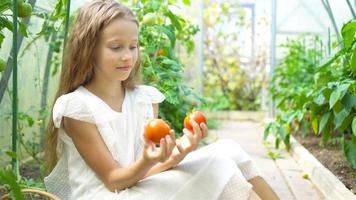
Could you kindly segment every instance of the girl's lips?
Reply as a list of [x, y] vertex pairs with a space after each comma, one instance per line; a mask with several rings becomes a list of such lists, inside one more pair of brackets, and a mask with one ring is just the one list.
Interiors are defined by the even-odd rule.
[[131, 66], [124, 66], [122, 67], [117, 67], [117, 69], [124, 71], [129, 71], [131, 68]]

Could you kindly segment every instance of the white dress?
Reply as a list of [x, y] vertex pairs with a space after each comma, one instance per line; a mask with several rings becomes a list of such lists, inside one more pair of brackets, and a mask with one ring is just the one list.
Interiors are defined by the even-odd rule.
[[116, 192], [109, 191], [102, 182], [81, 157], [70, 138], [61, 127], [62, 117], [67, 117], [95, 124], [114, 159], [123, 167], [130, 165], [140, 157], [143, 149], [143, 128], [145, 123], [154, 117], [152, 103], [161, 103], [165, 97], [155, 87], [140, 85], [134, 91], [126, 90], [121, 112], [117, 112], [110, 108], [105, 102], [85, 88], [81, 86], [73, 92], [63, 95], [56, 100], [53, 110], [54, 127], [59, 128], [58, 136], [57, 154], [59, 159], [54, 169], [44, 180], [47, 191], [55, 194], [64, 200], [86, 200], [90, 199], [111, 200], [131, 199], [146, 200], [215, 200], [219, 198], [233, 176], [235, 184], [232, 189], [236, 194], [236, 199], [247, 199], [251, 190], [251, 185], [246, 181], [258, 175], [258, 171], [250, 157], [240, 148], [238, 144], [230, 140], [223, 140], [199, 149], [191, 153], [175, 168], [146, 178], [138, 182], [135, 186]]

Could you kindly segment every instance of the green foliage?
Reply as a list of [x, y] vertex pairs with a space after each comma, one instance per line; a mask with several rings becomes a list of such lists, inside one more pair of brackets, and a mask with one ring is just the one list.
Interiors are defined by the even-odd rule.
[[267, 150], [267, 155], [270, 159], [275, 160], [280, 159], [285, 157], [281, 154], [280, 150], [273, 148], [273, 144], [272, 143], [268, 141], [264, 141], [264, 145]]
[[[55, 5], [54, 8], [51, 12], [41, 11], [35, 12], [34, 15], [44, 20], [40, 31], [32, 36], [33, 39], [26, 45], [21, 56], [33, 45], [41, 38], [48, 42], [51, 48], [50, 49], [53, 53], [50, 63], [52, 69], [51, 76], [55, 76], [57, 74], [58, 70], [62, 64], [62, 54], [65, 31], [64, 24], [65, 26], [66, 8], [67, 0], [58, 0]], [[72, 22], [74, 18], [77, 13], [75, 12], [70, 18], [70, 22]]]
[[305, 173], [306, 174], [303, 174], [302, 178], [308, 180], [309, 179], [309, 175]]
[[[22, 177], [16, 177], [13, 171], [6, 167], [2, 169], [0, 169], [0, 187], [5, 190], [10, 192], [10, 195], [11, 199], [16, 199], [22, 200], [20, 199], [25, 199], [21, 191], [21, 189], [26, 188], [40, 188], [45, 189], [44, 183], [41, 181], [34, 181], [33, 179], [29, 179]], [[10, 158], [17, 158], [17, 154], [16, 153], [11, 151], [12, 150], [6, 150], [0, 149], [0, 153], [1, 157], [2, 158], [6, 156]], [[6, 154], [7, 155], [2, 155], [2, 154]]]
[[[6, 29], [12, 32], [13, 32], [13, 25], [12, 21], [13, 11], [12, 13], [13, 5], [13, 1], [11, 0], [2, 0], [0, 3], [0, 49], [1, 49], [3, 41], [4, 41], [5, 37], [4, 29]], [[17, 3], [21, 9], [21, 11], [25, 11], [21, 14], [26, 14], [26, 16], [30, 16], [32, 12], [32, 9], [31, 5], [27, 3], [23, 3], [23, 1], [21, 0]], [[19, 15], [18, 26], [19, 30], [21, 34], [25, 37], [28, 37], [27, 29], [24, 23], [20, 20], [20, 16]], [[6, 59], [0, 58], [3, 62]], [[3, 67], [4, 69], [4, 65], [2, 62]], [[26, 8], [24, 9], [21, 8]], [[2, 71], [1, 69], [0, 72]]]
[[[173, 128], [177, 130], [182, 130], [183, 126], [183, 120], [185, 116], [193, 107], [193, 102], [197, 102], [201, 99], [194, 94], [191, 88], [186, 85], [183, 79], [183, 71], [184, 67], [179, 58], [175, 56], [175, 49], [178, 42], [185, 47], [188, 53], [191, 53], [194, 47], [193, 36], [197, 33], [198, 28], [187, 21], [184, 17], [173, 12], [170, 7], [176, 3], [176, 1], [150, 1], [141, 0], [135, 1], [131, 7], [135, 12], [140, 22], [140, 36], [141, 64], [143, 76], [143, 82], [156, 87], [165, 94], [166, 100], [160, 106], [160, 111], [159, 115], [170, 123]], [[184, 2], [189, 5], [189, 0]]]
[[355, 151], [356, 145], [355, 141], [356, 91], [356, 63], [353, 63], [353, 59], [356, 55], [356, 21], [353, 20], [343, 26], [342, 30], [342, 34], [345, 46], [328, 59], [324, 60], [324, 53], [322, 49], [322, 42], [317, 36], [308, 44], [303, 43], [298, 40], [291, 40], [281, 46], [287, 49], [287, 53], [276, 68], [272, 80], [270, 91], [276, 107], [277, 112], [275, 121], [267, 125], [265, 129], [265, 139], [272, 132], [276, 137], [276, 144], [283, 140], [288, 149], [289, 143], [290, 128], [284, 128], [293, 126], [297, 131], [302, 128], [301, 132], [308, 133], [311, 127], [315, 135], [322, 136], [321, 145], [327, 145], [333, 137], [338, 137], [341, 133], [343, 140], [343, 150], [347, 159], [348, 159], [354, 168], [356, 168], [356, 162]]
[[24, 200], [24, 198], [21, 192], [21, 187], [14, 174], [13, 171], [9, 170], [0, 170], [0, 185], [4, 185], [10, 191], [10, 195], [12, 199], [20, 200]]
[[[206, 6], [204, 12], [204, 24], [205, 28], [204, 35], [204, 59], [205, 63], [204, 74], [204, 94], [207, 98], [207, 109], [216, 110], [258, 110], [260, 106], [260, 94], [263, 78], [263, 76], [259, 76], [253, 75], [259, 67], [258, 65], [253, 69], [250, 65], [242, 64], [241, 56], [239, 52], [240, 45], [230, 45], [239, 42], [239, 34], [238, 30], [246, 28], [246, 20], [244, 16], [242, 8], [233, 4], [226, 2], [214, 2], [206, 0]], [[232, 32], [229, 31], [229, 26], [234, 26], [239, 27]], [[235, 15], [236, 13], [242, 13], [237, 18]]]

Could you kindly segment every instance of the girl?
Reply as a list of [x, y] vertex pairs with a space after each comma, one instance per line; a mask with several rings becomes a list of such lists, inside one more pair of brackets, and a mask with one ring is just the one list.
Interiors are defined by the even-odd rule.
[[62, 199], [86, 200], [91, 199], [145, 199], [150, 200], [160, 199], [164, 200], [169, 199], [175, 200], [244, 199], [252, 198], [259, 199], [256, 193], [263, 199], [277, 199], [273, 192], [259, 175], [249, 156], [233, 141], [221, 141], [195, 151], [200, 140], [207, 135], [208, 131], [206, 124], [198, 124], [193, 121], [194, 134], [184, 128], [184, 137], [175, 140], [173, 129], [170, 135], [160, 141], [159, 148], [143, 137], [143, 128], [147, 121], [158, 116], [158, 104], [164, 100], [164, 96], [155, 88], [148, 86], [136, 86], [139, 69], [138, 21], [129, 9], [113, 0], [95, 0], [81, 9], [68, 40], [58, 93], [52, 112], [53, 119], [50, 123], [46, 143], [46, 161], [50, 173], [45, 179], [45, 184], [48, 191], [57, 195]]

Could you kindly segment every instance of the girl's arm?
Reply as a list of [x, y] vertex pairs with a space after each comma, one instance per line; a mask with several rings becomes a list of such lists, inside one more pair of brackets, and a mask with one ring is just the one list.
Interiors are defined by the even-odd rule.
[[112, 191], [125, 189], [134, 185], [145, 176], [146, 173], [157, 163], [142, 157], [127, 167], [120, 167], [117, 162], [113, 159], [111, 154], [101, 137], [99, 132], [94, 124], [93, 124], [64, 117], [64, 128], [66, 132], [71, 138], [76, 148], [86, 163], [98, 176], [101, 179], [108, 189]]
[[170, 169], [174, 167], [175, 165], [174, 161], [172, 159], [168, 159], [168, 160], [162, 163], [158, 163], [148, 170], [148, 171], [144, 176], [144, 178], [151, 176]]

